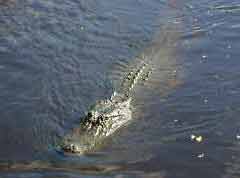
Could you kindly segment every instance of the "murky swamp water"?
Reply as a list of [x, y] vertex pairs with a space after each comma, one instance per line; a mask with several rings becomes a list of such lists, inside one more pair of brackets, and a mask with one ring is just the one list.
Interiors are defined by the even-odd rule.
[[[240, 109], [240, 57], [240, 4], [238, 0], [131, 0], [98, 1], [94, 0], [51, 0], [36, 1], [32, 0], [0, 1], [0, 178], [31, 178], [29, 177], [46, 178], [114, 177], [119, 178], [125, 177], [200, 178], [204, 177], [215, 178], [240, 178], [240, 124], [239, 119]], [[153, 56], [155, 60], [152, 64], [154, 71], [149, 80], [136, 86], [133, 98], [133, 119], [129, 125], [122, 128], [109, 138], [106, 144], [93, 154], [80, 156], [64, 156], [54, 152], [51, 146], [78, 125], [80, 119], [92, 104], [101, 99], [109, 97], [115, 91], [114, 86], [129, 68], [139, 54], [146, 55], [146, 61]], [[147, 48], [156, 48], [157, 52], [151, 55], [145, 54]]]

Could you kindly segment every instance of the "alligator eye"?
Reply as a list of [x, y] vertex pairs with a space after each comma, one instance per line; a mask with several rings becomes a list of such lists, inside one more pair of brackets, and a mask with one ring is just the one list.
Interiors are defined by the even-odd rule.
[[88, 112], [87, 117], [90, 118], [93, 116], [91, 112]]

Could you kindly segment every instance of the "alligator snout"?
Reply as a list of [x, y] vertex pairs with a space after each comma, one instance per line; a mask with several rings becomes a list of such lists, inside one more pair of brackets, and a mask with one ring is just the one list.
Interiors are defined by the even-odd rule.
[[67, 144], [65, 145], [64, 145], [61, 147], [62, 151], [69, 153], [81, 153], [81, 152], [78, 146], [74, 144]]

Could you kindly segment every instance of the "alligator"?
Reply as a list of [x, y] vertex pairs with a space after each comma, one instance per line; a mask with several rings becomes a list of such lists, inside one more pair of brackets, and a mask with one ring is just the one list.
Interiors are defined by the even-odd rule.
[[57, 148], [64, 153], [68, 153], [81, 154], [88, 153], [96, 149], [96, 148], [105, 138], [110, 136], [117, 130], [127, 124], [132, 118], [132, 112], [131, 105], [132, 97], [131, 93], [138, 81], [143, 81], [147, 79], [151, 71], [146, 61], [145, 56], [141, 56], [140, 63], [136, 67], [136, 68], [126, 74], [123, 78], [118, 91], [113, 92], [112, 96], [108, 99], [105, 99], [97, 102], [92, 106], [90, 108], [89, 112], [80, 121], [79, 127], [75, 128], [72, 132], [64, 137], [61, 143]]
[[[132, 110], [131, 106], [133, 93], [136, 87], [136, 84], [149, 79], [150, 75], [154, 71], [155, 78], [157, 75], [157, 80], [161, 80], [160, 83], [168, 78], [169, 78], [169, 72], [175, 63], [172, 57], [169, 61], [169, 58], [173, 51], [171, 46], [168, 46], [174, 44], [177, 38], [176, 32], [174, 28], [167, 28], [161, 32], [163, 33], [157, 34], [156, 38], [152, 41], [148, 48], [145, 48], [141, 54], [135, 58], [133, 63], [128, 65], [129, 67], [121, 79], [117, 88], [110, 98], [99, 101], [89, 108], [89, 112], [84, 117], [80, 119], [80, 123], [78, 127], [74, 129], [70, 134], [66, 135], [56, 149], [67, 154], [83, 154], [95, 151], [98, 146], [108, 137], [120, 128], [127, 125], [132, 118]], [[154, 76], [151, 75], [152, 79]]]

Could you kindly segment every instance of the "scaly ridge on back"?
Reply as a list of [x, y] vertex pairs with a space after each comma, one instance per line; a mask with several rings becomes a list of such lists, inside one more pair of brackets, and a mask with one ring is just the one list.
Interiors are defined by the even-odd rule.
[[120, 92], [124, 93], [126, 96], [130, 95], [131, 92], [139, 81], [142, 80], [146, 80], [148, 78], [150, 71], [148, 64], [146, 62], [145, 56], [142, 55], [140, 59], [141, 59], [142, 62], [140, 64], [137, 68], [132, 70], [125, 75], [120, 86], [121, 87]]

